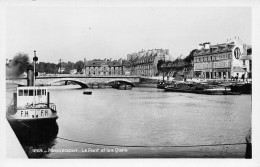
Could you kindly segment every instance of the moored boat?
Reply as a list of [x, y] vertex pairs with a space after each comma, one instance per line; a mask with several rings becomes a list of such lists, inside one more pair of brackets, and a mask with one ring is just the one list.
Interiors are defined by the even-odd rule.
[[243, 94], [251, 94], [252, 92], [252, 84], [250, 83], [235, 83], [237, 84], [230, 85], [231, 91], [231, 92], [235, 92]]
[[132, 88], [132, 86], [131, 85], [123, 84], [119, 84], [116, 88], [116, 89], [121, 90], [131, 90]]
[[240, 95], [240, 93], [234, 92], [231, 91], [230, 87], [222, 85], [218, 85], [202, 84], [199, 83], [195, 84], [180, 83], [176, 83], [170, 86], [167, 86], [165, 89], [165, 91], [170, 92], [175, 92], [192, 93], [200, 94], [213, 95]]
[[157, 84], [157, 88], [160, 89], [165, 89], [166, 87], [172, 85], [170, 84], [174, 84], [169, 82], [163, 81], [159, 81]]
[[35, 63], [38, 59], [35, 54], [34, 61], [34, 67], [30, 66], [27, 71], [27, 86], [18, 86], [16, 90], [13, 94], [13, 98], [12, 103], [8, 107], [6, 115], [7, 120], [8, 120], [12, 126], [14, 123], [18, 123], [18, 126], [16, 126], [19, 130], [19, 126], [26, 125], [31, 128], [34, 128], [43, 125], [48, 125], [55, 124], [58, 118], [57, 114], [56, 105], [50, 102], [50, 94], [46, 87], [40, 86], [35, 87]]

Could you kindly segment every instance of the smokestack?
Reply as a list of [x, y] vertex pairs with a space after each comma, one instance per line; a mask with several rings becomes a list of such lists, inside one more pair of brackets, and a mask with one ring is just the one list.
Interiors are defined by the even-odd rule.
[[34, 86], [34, 68], [31, 64], [29, 67], [28, 65], [27, 72], [27, 86]]
[[18, 110], [17, 109], [17, 93], [15, 92], [13, 93], [14, 105], [14, 111]]
[[198, 49], [199, 50], [200, 50], [205, 47], [204, 46], [203, 44], [199, 44]]
[[205, 44], [204, 42], [204, 48], [206, 49], [210, 49], [210, 42], [206, 42]]

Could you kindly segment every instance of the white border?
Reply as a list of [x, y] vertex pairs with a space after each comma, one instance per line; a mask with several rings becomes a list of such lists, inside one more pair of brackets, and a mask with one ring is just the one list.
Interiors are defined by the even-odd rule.
[[[256, 72], [260, 71], [259, 61], [260, 51], [260, 24], [259, 20], [260, 12], [260, 0], [235, 1], [221, 0], [216, 1], [196, 0], [189, 0], [181, 1], [177, 0], [173, 1], [167, 0], [160, 1], [130, 0], [121, 1], [117, 0], [91, 0], [87, 1], [81, 0], [74, 1], [64, 0], [65, 1], [57, 0], [53, 1], [49, 0], [25, 0], [15, 1], [13, 0], [5, 1], [0, 1], [0, 49], [1, 59], [0, 74], [1, 80], [0, 84], [1, 92], [0, 99], [1, 103], [0, 132], [0, 166], [45, 166], [81, 166], [85, 165], [90, 166], [126, 166], [169, 166], [220, 166], [260, 166], [259, 148], [259, 129], [260, 125], [259, 108], [259, 100], [257, 100], [259, 96], [259, 74]], [[76, 6], [105, 7], [121, 7], [126, 6], [131, 7], [149, 7], [182, 6], [243, 6], [252, 7], [252, 11], [253, 17], [252, 16], [253, 29], [252, 33], [253, 63], [253, 106], [252, 117], [253, 127], [252, 131], [253, 137], [252, 141], [253, 143], [253, 159], [249, 160], [243, 159], [106, 159], [62, 160], [38, 160], [32, 159], [28, 160], [16, 159], [7, 159], [5, 156], [5, 111], [5, 70], [4, 66], [5, 62], [5, 38], [3, 38], [5, 35], [5, 24], [5, 9], [10, 6], [54, 6], [52, 7], [61, 6], [70, 6], [68, 7]]]

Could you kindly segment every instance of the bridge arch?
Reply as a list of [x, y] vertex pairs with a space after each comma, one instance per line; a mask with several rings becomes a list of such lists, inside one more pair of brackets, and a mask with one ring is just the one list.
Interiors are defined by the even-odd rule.
[[52, 85], [54, 83], [64, 81], [68, 81], [73, 82], [79, 85], [83, 88], [89, 88], [88, 85], [81, 81], [76, 79], [66, 78], [59, 78], [61, 79], [56, 79], [49, 82], [48, 85]]
[[125, 79], [114, 79], [107, 81], [108, 85], [110, 83], [116, 82], [125, 83], [130, 85], [134, 87], [136, 86], [129, 80]]

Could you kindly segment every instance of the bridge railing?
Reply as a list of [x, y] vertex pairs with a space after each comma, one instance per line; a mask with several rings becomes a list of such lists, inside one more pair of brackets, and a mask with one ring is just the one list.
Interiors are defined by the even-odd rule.
[[[69, 77], [73, 78], [80, 77], [85, 77], [89, 78], [94, 77], [92, 78], [98, 77], [103, 78], [101, 77], [108, 78], [116, 78], [114, 77], [119, 78], [138, 78], [142, 76], [134, 75], [93, 75], [77, 74], [47, 74], [45, 75], [41, 75], [36, 77], [36, 79], [45, 78], [51, 78], [49, 77], [53, 78], [58, 77], [56, 78], [64, 77], [69, 78]], [[17, 78], [11, 77], [6, 77], [6, 80], [12, 80], [27, 79], [27, 77], [26, 76], [23, 76], [19, 77], [15, 77]]]
[[93, 75], [77, 74], [49, 74], [51, 75], [47, 75], [37, 76], [43, 78], [47, 77], [45, 78], [52, 77], [113, 77], [111, 78], [116, 77], [124, 77], [122, 78], [129, 77], [139, 77], [141, 76], [131, 75]]

